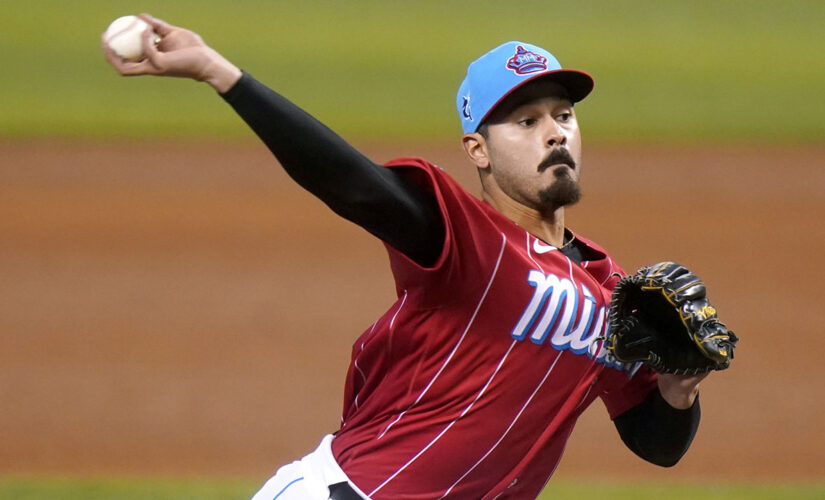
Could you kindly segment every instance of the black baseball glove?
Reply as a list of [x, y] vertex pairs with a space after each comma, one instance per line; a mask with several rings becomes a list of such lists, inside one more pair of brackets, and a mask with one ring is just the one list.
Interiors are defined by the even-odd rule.
[[691, 375], [726, 369], [732, 359], [738, 338], [717, 319], [716, 311], [707, 299], [705, 285], [697, 276], [681, 265], [671, 262], [664, 262], [639, 269], [636, 274], [622, 278], [614, 289], [609, 312], [609, 327], [606, 346], [614, 357], [621, 362], [643, 362], [659, 373]]

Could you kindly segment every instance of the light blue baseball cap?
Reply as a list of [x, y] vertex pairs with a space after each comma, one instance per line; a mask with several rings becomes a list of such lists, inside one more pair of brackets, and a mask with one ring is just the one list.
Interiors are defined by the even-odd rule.
[[570, 100], [575, 103], [583, 99], [590, 93], [594, 86], [593, 78], [586, 73], [577, 70], [563, 69], [558, 60], [549, 52], [532, 44], [516, 41], [510, 41], [499, 46], [488, 52], [470, 64], [466, 76], [459, 89], [456, 104], [464, 133], [474, 133], [496, 106], [505, 98], [518, 88], [525, 84], [538, 78], [547, 78], [558, 83], [567, 89]]

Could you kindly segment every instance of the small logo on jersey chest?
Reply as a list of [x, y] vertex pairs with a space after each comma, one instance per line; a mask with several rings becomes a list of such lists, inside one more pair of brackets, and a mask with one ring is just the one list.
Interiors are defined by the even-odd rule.
[[549, 252], [556, 249], [556, 247], [546, 244], [542, 242], [537, 238], [533, 242], [533, 249], [536, 253], [541, 254]]

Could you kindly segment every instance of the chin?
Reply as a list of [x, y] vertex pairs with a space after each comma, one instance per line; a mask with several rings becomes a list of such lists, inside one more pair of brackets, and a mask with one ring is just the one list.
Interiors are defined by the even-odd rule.
[[569, 174], [563, 174], [549, 187], [540, 193], [539, 196], [542, 206], [549, 208], [553, 210], [563, 207], [574, 205], [581, 199], [582, 193], [578, 183]]

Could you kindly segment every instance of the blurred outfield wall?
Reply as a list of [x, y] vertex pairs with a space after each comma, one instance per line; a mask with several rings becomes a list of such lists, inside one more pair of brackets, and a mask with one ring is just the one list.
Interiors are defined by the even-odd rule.
[[616, 1], [462, 1], [274, 1], [161, 0], [1, 1], [0, 31], [0, 138], [51, 137], [248, 138], [251, 134], [209, 87], [185, 81], [119, 77], [105, 62], [99, 50], [99, 36], [112, 18], [142, 10], [199, 32], [207, 42], [249, 72], [304, 107], [351, 140], [454, 140], [459, 129], [453, 105], [455, 92], [470, 61], [501, 42], [517, 38], [547, 47], [567, 66], [591, 72], [597, 81], [595, 93], [577, 108], [588, 142], [673, 142], [816, 143], [825, 138], [823, 27], [825, 23], [825, 2], [816, 0]]

